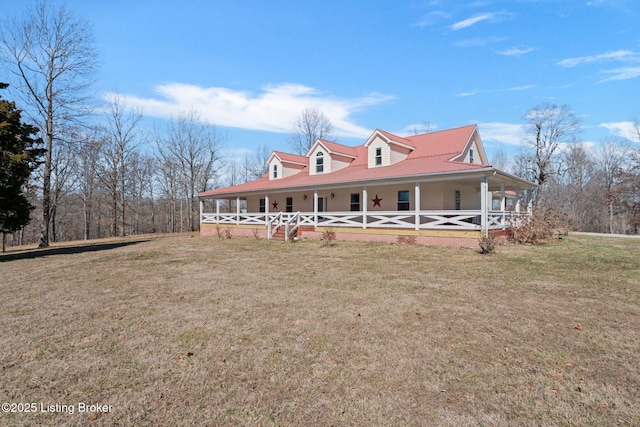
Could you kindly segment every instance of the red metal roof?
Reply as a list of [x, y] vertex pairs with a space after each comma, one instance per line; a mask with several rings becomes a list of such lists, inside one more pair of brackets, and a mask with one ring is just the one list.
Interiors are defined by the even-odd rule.
[[274, 151], [273, 154], [275, 154], [282, 162], [287, 163], [304, 164], [308, 164], [308, 158], [305, 156], [297, 155], [289, 153], [278, 151]]
[[340, 154], [349, 157], [357, 157], [356, 147], [352, 147], [326, 140], [322, 139], [318, 139], [317, 142], [323, 145], [327, 149], [328, 149], [331, 154]]
[[[303, 167], [298, 173], [284, 178], [271, 180], [267, 175], [250, 182], [200, 193], [199, 197], [236, 194], [292, 188], [320, 186], [353, 182], [377, 181], [387, 178], [396, 178], [435, 175], [445, 173], [471, 171], [487, 168], [487, 164], [473, 164], [450, 160], [461, 154], [476, 130], [475, 124], [453, 129], [406, 137], [401, 137], [382, 131], [376, 130], [387, 138], [414, 147], [406, 159], [388, 166], [368, 167], [368, 149], [364, 146], [349, 147], [327, 141], [320, 141], [332, 152], [352, 155], [356, 157], [347, 167], [330, 173], [309, 175], [309, 167]], [[300, 162], [299, 158], [309, 161], [305, 156], [288, 155], [297, 158], [296, 163]], [[286, 153], [277, 152], [281, 160]]]

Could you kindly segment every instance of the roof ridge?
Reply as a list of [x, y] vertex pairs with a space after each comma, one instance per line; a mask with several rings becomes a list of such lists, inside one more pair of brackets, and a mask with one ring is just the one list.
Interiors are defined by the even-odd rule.
[[462, 129], [468, 127], [477, 127], [477, 124], [468, 124], [470, 125], [458, 126], [458, 127], [439, 130], [432, 131], [419, 134], [411, 135], [404, 137], [405, 138], [410, 138], [419, 136], [430, 135], [444, 132], [448, 132], [457, 130]]
[[409, 156], [404, 160], [413, 160], [422, 158], [441, 157], [449, 156], [454, 155], [460, 154], [460, 153], [456, 151], [452, 151], [450, 152], [441, 153], [435, 154], [431, 154], [419, 155]]

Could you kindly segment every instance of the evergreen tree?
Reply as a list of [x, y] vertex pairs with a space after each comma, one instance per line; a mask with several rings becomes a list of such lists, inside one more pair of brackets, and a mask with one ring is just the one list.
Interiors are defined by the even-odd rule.
[[[29, 222], [30, 213], [33, 208], [24, 194], [23, 189], [33, 171], [39, 164], [39, 160], [45, 152], [42, 148], [38, 148], [42, 143], [41, 138], [33, 138], [38, 131], [35, 127], [21, 122], [21, 110], [17, 109], [15, 103], [5, 100], [0, 95], [0, 231], [3, 235], [2, 249], [4, 253], [4, 237], [6, 233], [11, 233], [20, 229]], [[8, 85], [0, 82], [0, 89], [5, 89]]]

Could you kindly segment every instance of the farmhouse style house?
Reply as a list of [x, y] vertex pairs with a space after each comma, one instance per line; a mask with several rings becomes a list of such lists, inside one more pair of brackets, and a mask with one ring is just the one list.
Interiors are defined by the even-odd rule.
[[514, 219], [531, 211], [523, 202], [536, 184], [489, 166], [477, 126], [471, 125], [457, 128], [404, 137], [376, 129], [363, 145], [354, 147], [318, 139], [304, 156], [274, 151], [268, 159], [268, 173], [259, 179], [241, 184], [199, 193], [201, 235], [216, 235], [222, 231], [237, 235], [263, 237], [268, 239], [321, 238], [324, 232], [333, 232], [338, 240], [398, 242], [466, 247], [477, 247], [477, 239], [483, 236], [505, 234]]

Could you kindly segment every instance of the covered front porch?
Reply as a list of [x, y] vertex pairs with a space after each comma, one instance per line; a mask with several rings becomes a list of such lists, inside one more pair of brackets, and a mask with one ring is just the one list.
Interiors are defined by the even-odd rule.
[[528, 188], [522, 188], [522, 184], [527, 182], [514, 177], [493, 175], [458, 177], [454, 180], [446, 179], [388, 183], [368, 183], [362, 186], [344, 185], [325, 188], [303, 188], [247, 194], [236, 194], [234, 198], [227, 194], [201, 201], [201, 229], [213, 226], [239, 230], [251, 230], [254, 235], [271, 239], [275, 236], [284, 236], [284, 240], [289, 240], [302, 230], [310, 237], [316, 237], [324, 231], [330, 230], [345, 236], [359, 236], [364, 240], [374, 240], [371, 236], [420, 236], [476, 239], [495, 231], [504, 230], [530, 213]]

